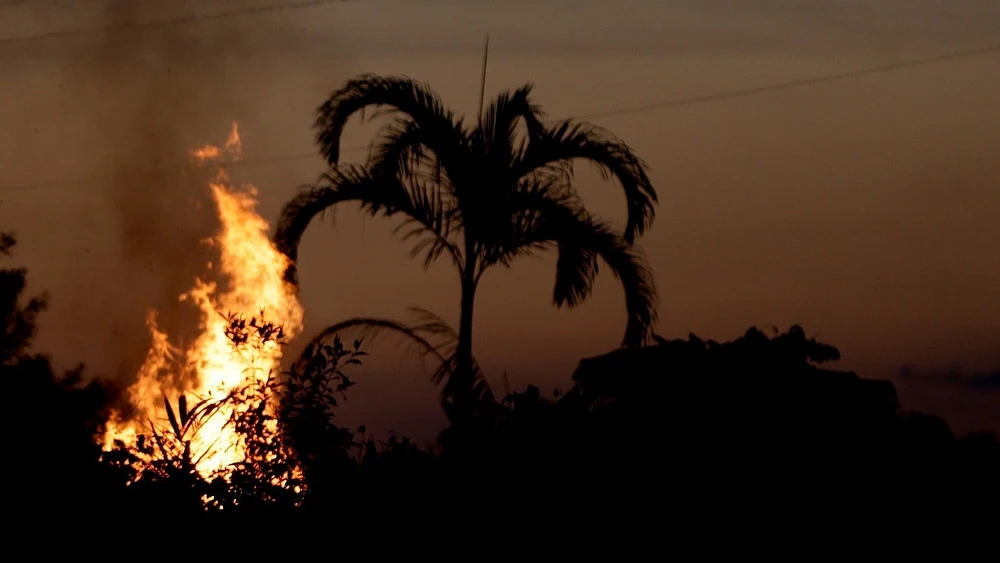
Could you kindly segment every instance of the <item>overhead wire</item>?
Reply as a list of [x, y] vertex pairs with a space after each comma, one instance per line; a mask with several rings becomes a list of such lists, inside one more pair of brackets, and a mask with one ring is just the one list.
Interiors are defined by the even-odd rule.
[[767, 85], [733, 90], [706, 95], [682, 98], [579, 115], [575, 119], [590, 119], [611, 117], [701, 103], [725, 100], [804, 86], [844, 80], [869, 75], [878, 74], [998, 52], [1000, 52], [1000, 43], [984, 47], [918, 59], [887, 64], [837, 73], [806, 78]]
[[[845, 80], [864, 76], [889, 72], [999, 52], [1000, 43], [979, 48], [859, 69], [837, 73], [787, 81], [761, 86], [730, 90], [706, 95], [677, 98], [647, 104], [628, 106], [566, 117], [562, 119], [597, 119], [610, 118], [697, 104], [728, 100], [805, 86]], [[69, 185], [110, 178], [110, 175], [91, 175], [68, 179], [47, 181], [27, 184], [0, 186], [0, 193]], [[317, 158], [319, 153], [311, 151], [280, 155], [245, 159], [234, 163], [230, 166], [241, 166]], [[340, 151], [344, 153], [368, 150], [368, 145], [347, 147]], [[300, 5], [308, 4], [303, 1]]]
[[304, 9], [348, 1], [350, 0], [302, 0], [298, 1], [250, 7], [207, 14], [194, 14], [165, 19], [77, 29], [60, 30], [28, 35], [0, 37], [0, 45], [16, 43], [23, 43], [99, 33], [107, 33], [141, 29], [154, 29], [174, 27], [205, 21]]

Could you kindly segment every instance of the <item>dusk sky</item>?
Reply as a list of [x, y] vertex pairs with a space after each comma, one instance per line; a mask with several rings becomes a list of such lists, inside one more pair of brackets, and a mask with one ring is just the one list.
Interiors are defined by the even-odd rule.
[[[314, 111], [327, 95], [357, 73], [405, 74], [430, 84], [457, 113], [476, 115], [484, 37], [491, 34], [486, 95], [533, 82], [535, 100], [551, 117], [584, 116], [620, 136], [648, 163], [661, 200], [653, 228], [640, 242], [654, 268], [660, 296], [658, 335], [734, 339], [751, 326], [787, 328], [794, 323], [842, 352], [839, 368], [896, 381], [904, 407], [940, 414], [958, 431], [1000, 426], [1000, 395], [930, 376], [901, 382], [896, 374], [907, 364], [919, 373], [997, 374], [1000, 361], [1000, 50], [897, 70], [702, 103], [602, 115], [627, 108], [805, 79], [1000, 45], [1000, 2], [993, 0], [498, 1], [359, 0], [171, 25], [0, 42], [0, 227], [17, 232], [16, 261], [27, 266], [32, 290], [51, 295], [37, 344], [66, 367], [81, 361], [94, 373], [121, 378], [145, 353], [145, 309], [170, 309], [199, 271], [197, 244], [208, 224], [195, 208], [205, 186], [186, 184], [181, 173], [142, 171], [180, 161], [189, 147], [224, 140], [232, 121], [240, 122], [248, 164], [232, 172], [261, 190], [261, 214], [273, 222], [283, 202], [324, 170], [312, 142]], [[486, 277], [477, 297], [475, 351], [493, 386], [503, 392], [505, 372], [512, 386], [567, 387], [579, 359], [617, 347], [626, 323], [620, 286], [610, 273], [600, 276], [592, 299], [574, 311], [552, 307], [553, 257], [524, 260]], [[426, 270], [393, 235], [394, 222], [363, 217], [347, 206], [309, 229], [300, 252], [301, 292], [309, 335], [336, 321], [359, 315], [406, 319], [407, 306], [421, 306], [457, 322], [459, 300], [454, 273], [444, 265]], [[373, 342], [344, 416], [362, 418], [376, 429], [414, 428], [417, 436], [444, 420], [425, 369], [386, 340]], [[274, 4], [268, 1], [129, 3], [0, 0], [0, 38], [146, 22]], [[586, 203], [597, 213], [622, 222], [625, 202], [619, 190], [582, 165], [578, 175]], [[375, 129], [349, 126], [345, 147], [365, 146]], [[344, 154], [360, 161], [363, 150]]]

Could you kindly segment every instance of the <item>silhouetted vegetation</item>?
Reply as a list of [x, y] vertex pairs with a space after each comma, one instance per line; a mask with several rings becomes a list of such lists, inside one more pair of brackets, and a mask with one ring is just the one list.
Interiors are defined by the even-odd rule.
[[[445, 410], [452, 422], [476, 417], [480, 404], [495, 400], [472, 355], [472, 334], [475, 294], [483, 275], [494, 266], [510, 267], [515, 259], [552, 248], [558, 251], [553, 299], [556, 306], [575, 306], [588, 297], [601, 261], [623, 284], [628, 317], [623, 346], [638, 346], [646, 342], [655, 316], [655, 287], [647, 263], [633, 247], [634, 240], [651, 226], [657, 197], [643, 163], [628, 146], [599, 127], [567, 119], [551, 125], [543, 123], [544, 113], [530, 100], [531, 85], [498, 95], [471, 126], [453, 114], [429, 86], [404, 77], [363, 76], [349, 81], [320, 107], [317, 123], [319, 148], [331, 167], [319, 183], [304, 190], [283, 207], [275, 239], [279, 249], [295, 261], [300, 239], [314, 216], [342, 202], [355, 202], [372, 215], [399, 216], [406, 220], [400, 227], [404, 240], [416, 239], [412, 256], [424, 255], [425, 266], [443, 257], [454, 265], [460, 278], [460, 319], [453, 353], [449, 355], [442, 395]], [[573, 181], [573, 161], [580, 159], [594, 163], [605, 177], [617, 180], [626, 198], [628, 214], [622, 233], [584, 208]], [[387, 109], [395, 116], [383, 129], [364, 167], [340, 164], [340, 139], [349, 117], [368, 108]], [[356, 319], [350, 323], [385, 327], [388, 321]], [[418, 331], [396, 323], [395, 330], [416, 337]], [[297, 280], [294, 263], [287, 278]]]
[[[0, 271], [0, 314], [2, 318], [2, 333], [0, 337], [0, 365], [3, 397], [2, 422], [6, 430], [4, 476], [9, 489], [7, 506], [16, 514], [59, 514], [66, 518], [76, 517], [89, 506], [102, 501], [102, 486], [108, 476], [100, 470], [98, 459], [100, 452], [96, 440], [106, 418], [109, 393], [95, 383], [84, 384], [83, 367], [59, 374], [55, 371], [48, 358], [32, 351], [38, 317], [46, 308], [45, 296], [25, 297], [26, 271], [22, 268], [5, 268]], [[0, 252], [9, 259], [17, 243], [13, 233], [1, 233]]]
[[[769, 336], [754, 327], [732, 342], [668, 340], [653, 335], [655, 292], [652, 276], [632, 243], [651, 224], [656, 197], [642, 163], [624, 144], [591, 125], [565, 122], [546, 127], [527, 87], [498, 96], [471, 128], [448, 112], [430, 89], [407, 79], [363, 76], [336, 92], [320, 110], [318, 140], [331, 168], [319, 185], [308, 188], [283, 208], [276, 238], [279, 248], [294, 260], [301, 235], [314, 216], [337, 203], [356, 200], [370, 213], [405, 216], [427, 264], [444, 255], [457, 267], [461, 282], [460, 325], [457, 331], [428, 311], [411, 326], [385, 319], [352, 319], [320, 331], [282, 374], [261, 369], [257, 360], [266, 346], [283, 344], [284, 330], [263, 317], [228, 316], [225, 332], [232, 346], [252, 367], [242, 384], [222, 397], [163, 397], [165, 420], [151, 420], [147, 434], [103, 452], [98, 445], [117, 393], [85, 378], [82, 367], [59, 375], [31, 346], [45, 298], [26, 298], [24, 269], [0, 269], [0, 367], [3, 379], [7, 485], [17, 491], [13, 511], [69, 521], [138, 518], [157, 531], [247, 521], [338, 525], [430, 510], [447, 534], [442, 518], [470, 522], [509, 513], [515, 518], [570, 518], [575, 522], [648, 518], [653, 511], [667, 511], [691, 524], [742, 511], [762, 519], [767, 509], [802, 516], [858, 506], [995, 507], [1000, 498], [1000, 444], [992, 433], [957, 437], [940, 418], [902, 409], [893, 384], [823, 367], [841, 356], [835, 347], [807, 338], [801, 326]], [[493, 395], [471, 352], [471, 327], [476, 286], [489, 267], [510, 265], [514, 258], [551, 247], [557, 250], [555, 305], [577, 305], [589, 295], [600, 258], [624, 284], [628, 319], [622, 348], [581, 361], [568, 389], [546, 396], [534, 385], [500, 398]], [[353, 386], [365, 355], [362, 339], [346, 342], [342, 332], [360, 326], [405, 334], [440, 363], [434, 381], [444, 381], [443, 404], [450, 421], [432, 451], [419, 448], [403, 435], [381, 437], [337, 424], [336, 408]], [[572, 185], [571, 159], [591, 159], [625, 190], [629, 213], [625, 230], [619, 233], [584, 209]], [[339, 164], [339, 138], [349, 116], [369, 106], [387, 106], [397, 111], [364, 167]], [[199, 432], [222, 411], [245, 456], [206, 476], [199, 471]], [[11, 234], [1, 235], [0, 252], [9, 257], [16, 241]]]
[[[210, 518], [216, 525], [268, 514], [335, 522], [340, 518], [373, 517], [426, 506], [453, 519], [491, 517], [509, 509], [579, 517], [600, 510], [632, 510], [632, 504], [669, 507], [692, 518], [710, 511], [738, 510], [748, 502], [787, 503], [818, 509], [851, 499], [894, 506], [909, 497], [928, 507], [933, 502], [986, 506], [996, 500], [1000, 447], [994, 434], [953, 435], [944, 420], [900, 409], [893, 384], [819, 367], [840, 357], [836, 348], [807, 338], [799, 326], [771, 337], [754, 328], [733, 342], [658, 339], [653, 346], [619, 350], [581, 361], [569, 390], [546, 397], [534, 386], [482, 407], [475, 424], [452, 425], [442, 433], [436, 451], [425, 451], [395, 434], [382, 440], [336, 425], [335, 406], [354, 383], [345, 368], [360, 365], [362, 342], [316, 339], [282, 377], [253, 379], [225, 399], [241, 406], [230, 421], [248, 445], [248, 459], [207, 480], [196, 474], [186, 444], [200, 421], [215, 409], [213, 401], [168, 404], [168, 422], [133, 449], [121, 447], [102, 455], [96, 443], [110, 395], [94, 384], [82, 385], [79, 370], [56, 376], [45, 358], [26, 352], [43, 300], [22, 301], [24, 270], [0, 271], [6, 316], [3, 364], [8, 428], [19, 428], [11, 445], [31, 467], [8, 464], [33, 484], [24, 511], [65, 515], [146, 514], [152, 523], [160, 518]], [[227, 331], [235, 349], [251, 353], [265, 342], [281, 339], [281, 329], [260, 319], [232, 317]], [[273, 416], [262, 406], [276, 403]]]

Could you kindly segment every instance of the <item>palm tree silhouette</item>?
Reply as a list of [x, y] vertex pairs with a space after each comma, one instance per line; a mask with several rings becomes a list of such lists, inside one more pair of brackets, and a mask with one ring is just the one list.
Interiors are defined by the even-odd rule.
[[[346, 201], [358, 202], [372, 215], [405, 217], [403, 238], [417, 240], [411, 256], [424, 255], [425, 267], [443, 256], [455, 265], [461, 284], [460, 320], [442, 399], [449, 416], [476, 401], [477, 379], [482, 383], [472, 352], [473, 317], [476, 289], [484, 273], [493, 266], [509, 267], [515, 258], [554, 247], [558, 250], [553, 304], [573, 307], [588, 297], [601, 260], [624, 285], [627, 324], [622, 345], [628, 348], [646, 343], [655, 317], [656, 294], [652, 275], [643, 257], [633, 248], [634, 240], [651, 226], [657, 197], [642, 161], [625, 144], [594, 125], [566, 120], [547, 126], [541, 122], [545, 115], [530, 101], [531, 85], [499, 94], [483, 112], [479, 122], [470, 127], [446, 108], [432, 88], [406, 77], [389, 77], [367, 74], [350, 80], [318, 109], [317, 141], [331, 168], [316, 185], [306, 187], [282, 208], [274, 242], [293, 261], [286, 278], [297, 284], [295, 262], [301, 237], [312, 219], [327, 208]], [[606, 179], [615, 178], [626, 195], [628, 216], [623, 232], [587, 212], [573, 184], [573, 160], [584, 159], [596, 164]], [[387, 109], [394, 116], [372, 145], [366, 165], [340, 164], [340, 138], [349, 117], [370, 107]], [[365, 324], [364, 318], [337, 325]], [[385, 327], [392, 322], [377, 320]]]

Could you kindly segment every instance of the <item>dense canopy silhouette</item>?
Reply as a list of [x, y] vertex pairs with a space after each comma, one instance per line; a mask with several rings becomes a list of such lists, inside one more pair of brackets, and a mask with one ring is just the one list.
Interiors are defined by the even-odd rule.
[[[4, 312], [2, 377], [8, 405], [4, 421], [13, 431], [6, 467], [14, 514], [58, 515], [75, 525], [155, 526], [183, 522], [215, 531], [267, 519], [292, 527], [319, 522], [377, 522], [434, 507], [434, 525], [478, 523], [511, 514], [495, 502], [500, 498], [520, 520], [539, 515], [563, 523], [613, 513], [615, 523], [649, 521], [647, 511], [635, 511], [636, 500], [689, 516], [685, 523], [695, 532], [722, 512], [739, 514], [742, 507], [794, 507], [794, 517], [841, 518], [831, 507], [901, 509], [927, 517], [929, 509], [950, 515], [959, 509], [992, 507], [1000, 497], [996, 477], [1000, 464], [1000, 447], [994, 434], [978, 433], [958, 438], [940, 418], [902, 410], [894, 385], [819, 366], [840, 358], [838, 349], [808, 338], [799, 326], [771, 338], [754, 328], [732, 342], [657, 339], [655, 345], [618, 350], [582, 360], [569, 389], [549, 399], [533, 386], [490, 404], [481, 404], [477, 424], [450, 424], [431, 451], [395, 435], [380, 440], [362, 427], [351, 431], [332, 422], [338, 400], [354, 383], [341, 368], [359, 363], [361, 343], [309, 346], [276, 388], [281, 424], [277, 433], [258, 417], [231, 419], [259, 449], [247, 460], [234, 465], [230, 480], [201, 481], [189, 468], [160, 459], [152, 460], [162, 470], [136, 473], [125, 450], [102, 452], [95, 442], [111, 399], [97, 384], [82, 385], [79, 370], [58, 376], [45, 358], [28, 351], [42, 299], [22, 300], [26, 277], [23, 269], [0, 269], [0, 303]], [[274, 478], [287, 463], [284, 452], [302, 466], [291, 490]], [[0, 251], [9, 252], [13, 239], [3, 239]], [[144, 514], [142, 519], [121, 518], [130, 514]]]

